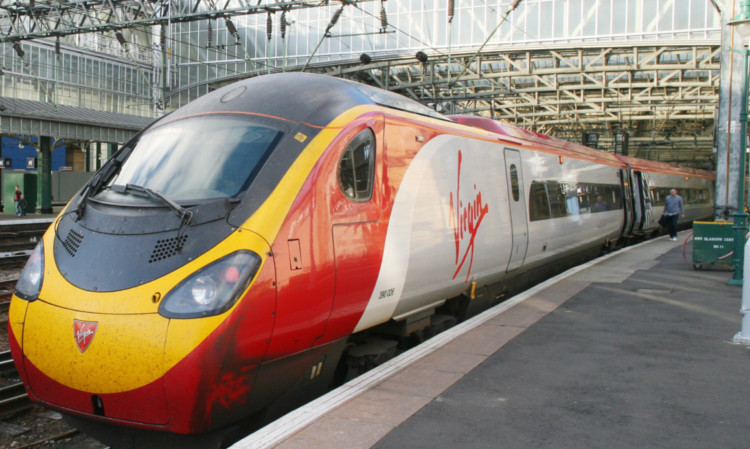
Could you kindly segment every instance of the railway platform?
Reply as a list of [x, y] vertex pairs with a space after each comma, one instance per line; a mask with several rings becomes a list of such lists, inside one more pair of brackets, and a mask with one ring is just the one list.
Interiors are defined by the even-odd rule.
[[682, 245], [689, 233], [683, 232], [676, 243], [663, 237], [622, 250], [573, 269], [447, 331], [278, 420], [236, 443], [232, 449], [259, 448], [296, 449], [315, 447], [340, 448], [567, 448], [737, 448], [750, 446], [747, 418], [750, 414], [750, 348], [731, 342], [740, 327], [741, 287], [727, 286], [731, 271], [694, 271], [690, 259], [690, 242], [684, 259]]

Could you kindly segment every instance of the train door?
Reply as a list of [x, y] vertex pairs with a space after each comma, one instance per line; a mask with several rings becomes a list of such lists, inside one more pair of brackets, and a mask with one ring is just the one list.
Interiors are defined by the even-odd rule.
[[641, 172], [637, 171], [632, 171], [632, 187], [634, 199], [634, 226], [633, 231], [636, 232], [643, 229], [644, 219], [645, 214], [644, 209], [644, 203], [641, 186], [642, 186], [641, 176]]
[[636, 220], [637, 229], [642, 230], [650, 226], [652, 221], [650, 190], [648, 184], [648, 180], [642, 171], [635, 171], [633, 185], [636, 196], [636, 202], [638, 209]]
[[505, 148], [505, 165], [512, 233], [512, 245], [510, 258], [508, 264], [507, 271], [511, 271], [522, 265], [526, 255], [528, 240], [528, 228], [524, 188], [521, 166], [521, 160], [519, 151]]
[[630, 235], [632, 232], [634, 221], [635, 208], [633, 202], [633, 192], [631, 188], [632, 182], [631, 173], [631, 169], [621, 169], [619, 173], [623, 195], [623, 202], [625, 213], [625, 219], [622, 234], [625, 235]]
[[335, 270], [335, 289], [332, 313], [330, 317], [327, 332], [339, 331], [341, 328], [355, 324], [347, 321], [362, 313], [375, 285], [379, 271], [387, 223], [380, 220], [382, 193], [384, 150], [382, 117], [378, 117], [351, 137], [338, 162], [336, 182], [331, 197], [332, 234]]

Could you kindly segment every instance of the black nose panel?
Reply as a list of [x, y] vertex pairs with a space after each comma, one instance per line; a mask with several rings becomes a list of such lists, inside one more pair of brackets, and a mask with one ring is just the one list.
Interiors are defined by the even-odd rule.
[[165, 208], [162, 212], [152, 211], [146, 215], [143, 210], [133, 209], [126, 215], [124, 208], [103, 208], [93, 204], [87, 206], [84, 217], [76, 221], [75, 213], [61, 217], [57, 227], [53, 253], [58, 270], [70, 283], [84, 290], [101, 292], [124, 290], [155, 280], [181, 267], [200, 256], [232, 233], [234, 229], [223, 220], [191, 223], [189, 227], [180, 227], [180, 219], [170, 210]]

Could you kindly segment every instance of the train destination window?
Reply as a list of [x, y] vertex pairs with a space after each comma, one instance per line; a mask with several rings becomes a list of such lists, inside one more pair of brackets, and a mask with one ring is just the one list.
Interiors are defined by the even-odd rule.
[[361, 202], [369, 200], [372, 196], [375, 161], [375, 138], [373, 132], [368, 128], [357, 134], [347, 146], [339, 162], [338, 175], [339, 186], [343, 194], [352, 200]]
[[520, 195], [519, 183], [518, 176], [518, 172], [517, 168], [515, 164], [511, 164], [509, 169], [510, 175], [512, 195], [514, 201], [519, 201]]

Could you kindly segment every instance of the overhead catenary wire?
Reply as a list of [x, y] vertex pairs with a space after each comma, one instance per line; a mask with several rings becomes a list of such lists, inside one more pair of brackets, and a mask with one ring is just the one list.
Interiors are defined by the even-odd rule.
[[270, 51], [273, 28], [272, 12], [268, 11], [267, 15], [266, 26], [266, 33], [267, 37], [266, 48], [266, 54], [268, 74], [272, 73], [271, 72]]
[[[157, 88], [150, 79], [146, 75], [141, 68], [140, 64], [136, 60], [134, 56], [131, 53], [130, 47], [128, 42], [119, 30], [115, 34], [118, 41], [121, 45], [125, 51], [126, 55], [130, 57], [136, 68], [138, 73], [142, 76], [148, 86], [155, 90]], [[157, 99], [152, 99], [156, 101], [156, 107], [159, 109], [163, 109], [164, 105]]]
[[510, 14], [512, 12], [516, 9], [523, 0], [514, 0], [514, 1], [505, 13], [501, 19], [496, 27], [490, 32], [485, 40], [479, 48], [469, 59], [465, 65], [461, 73], [450, 83], [449, 82], [449, 87], [461, 78], [468, 71], [469, 67], [474, 60], [479, 56], [489, 41], [505, 22]]
[[310, 55], [301, 70], [301, 72], [304, 72], [312, 59], [317, 52], [323, 41], [328, 35], [331, 29], [335, 26], [339, 19], [342, 13], [344, 8], [347, 4], [345, 1], [342, 1], [342, 5], [336, 10], [329, 23], [326, 29], [314, 50]]
[[46, 97], [50, 103], [52, 103], [56, 107], [58, 106], [52, 97], [44, 82], [42, 81], [25, 56], [25, 53], [21, 46], [19, 42], [15, 42], [13, 47], [17, 55], [23, 62], [26, 67], [35, 79], [38, 85], [44, 92]]

